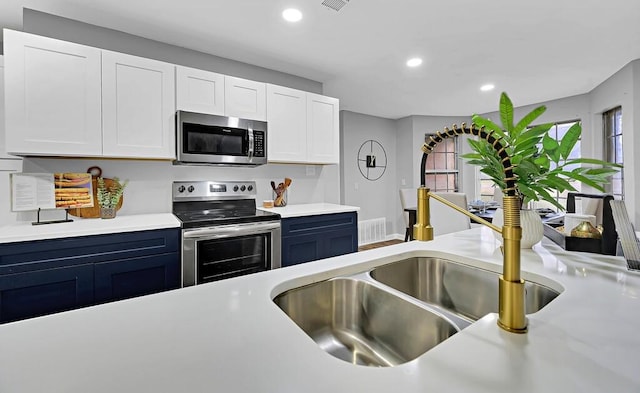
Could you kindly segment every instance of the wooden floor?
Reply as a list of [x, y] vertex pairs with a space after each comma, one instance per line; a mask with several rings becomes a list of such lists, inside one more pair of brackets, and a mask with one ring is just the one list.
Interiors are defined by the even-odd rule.
[[375, 243], [367, 244], [359, 247], [358, 251], [363, 251], [377, 248], [396, 244], [404, 242], [401, 240], [387, 240], [389, 241], [384, 241]]

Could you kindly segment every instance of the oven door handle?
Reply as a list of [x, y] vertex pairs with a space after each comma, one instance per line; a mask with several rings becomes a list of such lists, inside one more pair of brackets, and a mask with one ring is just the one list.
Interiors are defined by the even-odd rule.
[[281, 226], [279, 222], [274, 223], [258, 223], [234, 225], [228, 225], [217, 227], [211, 227], [203, 229], [197, 229], [184, 231], [183, 236], [184, 239], [190, 239], [205, 238], [209, 239], [240, 236], [261, 233], [272, 231], [280, 228]]

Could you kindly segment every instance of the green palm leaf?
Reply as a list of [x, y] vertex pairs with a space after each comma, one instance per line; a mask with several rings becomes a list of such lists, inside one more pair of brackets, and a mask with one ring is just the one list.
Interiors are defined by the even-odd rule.
[[503, 126], [507, 133], [511, 134], [514, 130], [513, 119], [513, 105], [510, 99], [507, 94], [503, 92], [500, 98], [500, 115]]

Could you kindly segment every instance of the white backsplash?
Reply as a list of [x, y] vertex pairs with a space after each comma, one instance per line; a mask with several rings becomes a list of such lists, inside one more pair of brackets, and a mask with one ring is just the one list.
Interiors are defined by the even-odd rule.
[[[123, 208], [117, 213], [123, 215], [171, 212], [171, 185], [174, 180], [224, 180], [257, 181], [257, 202], [260, 206], [263, 200], [272, 199], [270, 181], [282, 182], [286, 176], [293, 180], [288, 192], [288, 204], [323, 203], [340, 203], [340, 181], [338, 165], [315, 165], [315, 173], [310, 175], [306, 165], [284, 164], [269, 164], [257, 167], [178, 166], [166, 161], [134, 160], [25, 158], [23, 171], [31, 173], [84, 172], [91, 166], [98, 166], [102, 169], [104, 177], [117, 177], [123, 180], [129, 179], [129, 184], [125, 190]], [[18, 221], [35, 221], [35, 211], [18, 214]], [[45, 212], [46, 216], [54, 214], [57, 219], [63, 212]]]

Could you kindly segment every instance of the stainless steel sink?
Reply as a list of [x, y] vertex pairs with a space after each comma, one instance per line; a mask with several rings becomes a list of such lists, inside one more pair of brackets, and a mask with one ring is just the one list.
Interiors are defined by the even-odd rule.
[[456, 333], [458, 329], [446, 319], [439, 315], [380, 288], [373, 284], [360, 279], [348, 278], [336, 278], [289, 290], [277, 296], [274, 301], [294, 322], [326, 352], [340, 359], [355, 364], [371, 366], [394, 366], [414, 359]]
[[[375, 268], [370, 272], [373, 279], [406, 294], [467, 319], [472, 322], [481, 318], [489, 313], [498, 313], [498, 273], [493, 272], [457, 263], [446, 259], [426, 257], [402, 260]], [[559, 295], [557, 291], [542, 285], [527, 281], [525, 285], [526, 294], [525, 307], [527, 314], [536, 313]]]

